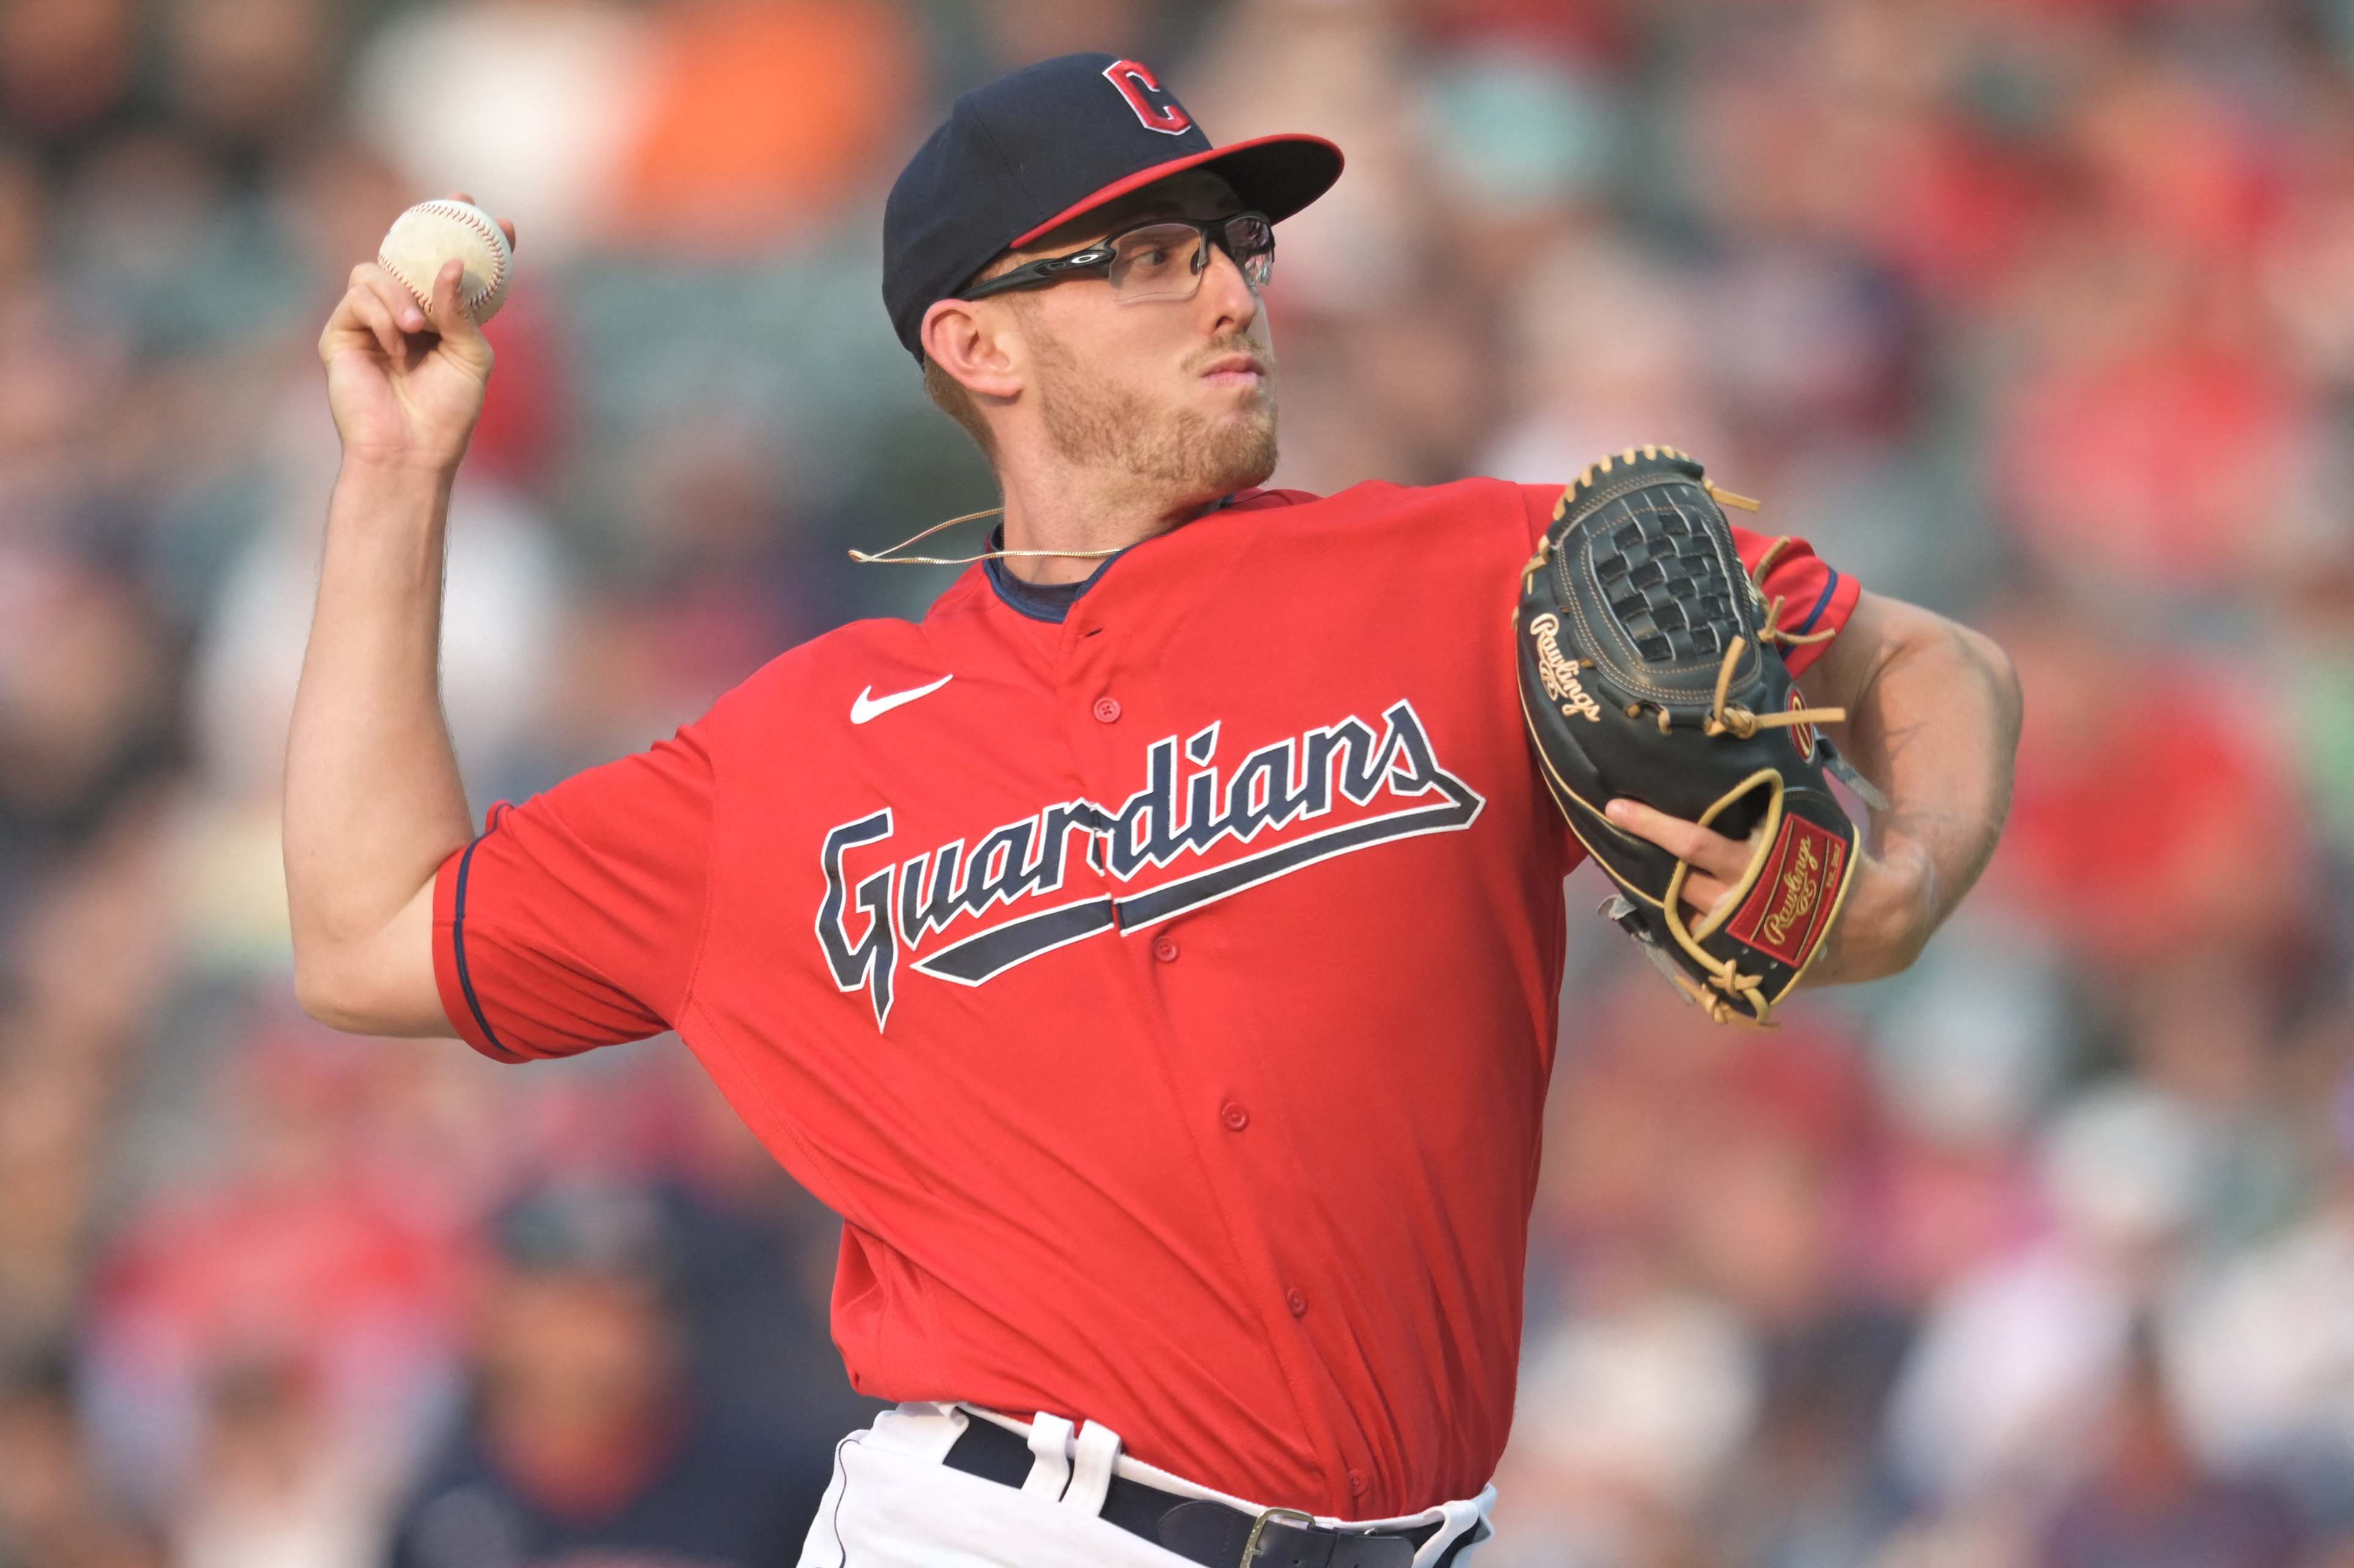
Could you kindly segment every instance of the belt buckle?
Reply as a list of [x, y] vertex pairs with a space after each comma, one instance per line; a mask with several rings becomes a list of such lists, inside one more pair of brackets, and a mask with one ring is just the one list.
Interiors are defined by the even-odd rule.
[[1311, 1530], [1315, 1528], [1314, 1516], [1302, 1510], [1278, 1507], [1262, 1510], [1255, 1520], [1242, 1552], [1238, 1568], [1251, 1568], [1264, 1549], [1260, 1544], [1261, 1536], [1268, 1522], [1295, 1523], [1297, 1527]]

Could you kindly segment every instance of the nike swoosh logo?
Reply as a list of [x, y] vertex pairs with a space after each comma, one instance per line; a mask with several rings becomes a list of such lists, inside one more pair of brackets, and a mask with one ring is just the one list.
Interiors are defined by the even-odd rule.
[[851, 722], [854, 725], [863, 725], [881, 715], [938, 690], [954, 678], [951, 673], [926, 685], [877, 698], [871, 697], [871, 686], [864, 689], [854, 701], [851, 714]]

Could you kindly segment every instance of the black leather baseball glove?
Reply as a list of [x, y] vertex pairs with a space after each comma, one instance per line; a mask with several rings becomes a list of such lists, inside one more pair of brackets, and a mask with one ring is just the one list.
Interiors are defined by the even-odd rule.
[[[1844, 719], [1844, 709], [1808, 709], [1776, 645], [1825, 641], [1786, 633], [1758, 586], [1785, 541], [1770, 548], [1753, 576], [1744, 568], [1719, 501], [1755, 507], [1709, 484], [1700, 462], [1671, 448], [1646, 447], [1601, 459], [1564, 492], [1537, 553], [1525, 568], [1516, 621], [1522, 703], [1540, 766], [1573, 831], [1624, 892], [1603, 907], [1712, 1019], [1761, 1024], [1804, 974], [1836, 920], [1857, 860], [1858, 831], [1827, 784], [1826, 768], [1841, 766], [1814, 726]], [[1607, 821], [1602, 808], [1623, 796], [1751, 843], [1750, 863], [1730, 895], [1695, 922], [1681, 903], [1690, 863]]]

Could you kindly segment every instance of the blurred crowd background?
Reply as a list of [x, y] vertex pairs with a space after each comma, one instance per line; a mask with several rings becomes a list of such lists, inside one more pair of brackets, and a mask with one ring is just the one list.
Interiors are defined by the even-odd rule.
[[843, 559], [995, 499], [985, 471], [893, 343], [876, 295], [881, 192], [956, 91], [1038, 57], [1095, 48], [1151, 61], [1217, 140], [1313, 130], [1348, 150], [1344, 183], [1285, 229], [1270, 300], [1285, 403], [1282, 485], [1570, 476], [1604, 448], [1672, 440], [1869, 585], [1971, 620], [2013, 651], [2030, 697], [2014, 822], [1985, 888], [1912, 976], [1797, 1006], [1770, 1036], [1702, 1025], [1585, 911], [1601, 895], [1583, 871], [1534, 1247], [1523, 1393], [1487, 1568], [2346, 1568], [2354, 1552], [2354, 3], [2328, 0], [9, 0], [0, 6], [0, 1566], [24, 1568], [447, 1568], [788, 1563], [838, 1436], [865, 1417], [825, 1336], [833, 1224], [756, 1149], [672, 1040], [517, 1070], [448, 1044], [332, 1037], [292, 1006], [276, 821], [281, 747], [335, 450], [313, 342], [345, 273], [408, 202], [463, 186], [522, 228], [489, 408], [452, 509], [448, 703], [478, 808], [655, 740], [778, 649], [857, 616], [917, 614], [949, 574]]

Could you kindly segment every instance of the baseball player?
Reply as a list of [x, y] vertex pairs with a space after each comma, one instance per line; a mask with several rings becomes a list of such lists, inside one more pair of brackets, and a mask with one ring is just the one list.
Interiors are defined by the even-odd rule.
[[[1511, 616], [1522, 570], [1561, 490], [1484, 481], [1317, 495], [1258, 488], [1276, 467], [1275, 361], [1263, 300], [1278, 225], [1340, 177], [1340, 151], [1299, 134], [1216, 148], [1145, 65], [1091, 54], [1045, 61], [968, 94], [902, 173], [885, 207], [885, 304], [934, 395], [989, 453], [1003, 493], [1002, 531], [919, 622], [865, 621], [783, 653], [671, 739], [472, 825], [435, 694], [443, 514], [492, 357], [444, 273], [423, 306], [374, 266], [358, 267], [321, 341], [345, 450], [290, 754], [285, 833], [302, 1001], [326, 1022], [371, 1033], [451, 1033], [502, 1062], [560, 1056], [674, 1028], [783, 1164], [844, 1218], [832, 1326], [854, 1384], [901, 1405], [843, 1443], [805, 1563], [1436, 1565], [1485, 1537], [1490, 1476], [1511, 1421], [1526, 1233], [1563, 969], [1564, 892], [1575, 844], [1532, 769], [1516, 696]], [[2003, 656], [1974, 632], [1863, 589], [1794, 544], [1767, 577], [1792, 631], [1840, 635], [1792, 650], [1810, 700], [1848, 708], [1844, 750], [1886, 794], [1821, 975], [1861, 980], [1906, 965], [1981, 869], [2003, 814], [2017, 700]], [[1612, 818], [1691, 859], [1696, 907], [1719, 899], [1747, 846], [1623, 801]]]

